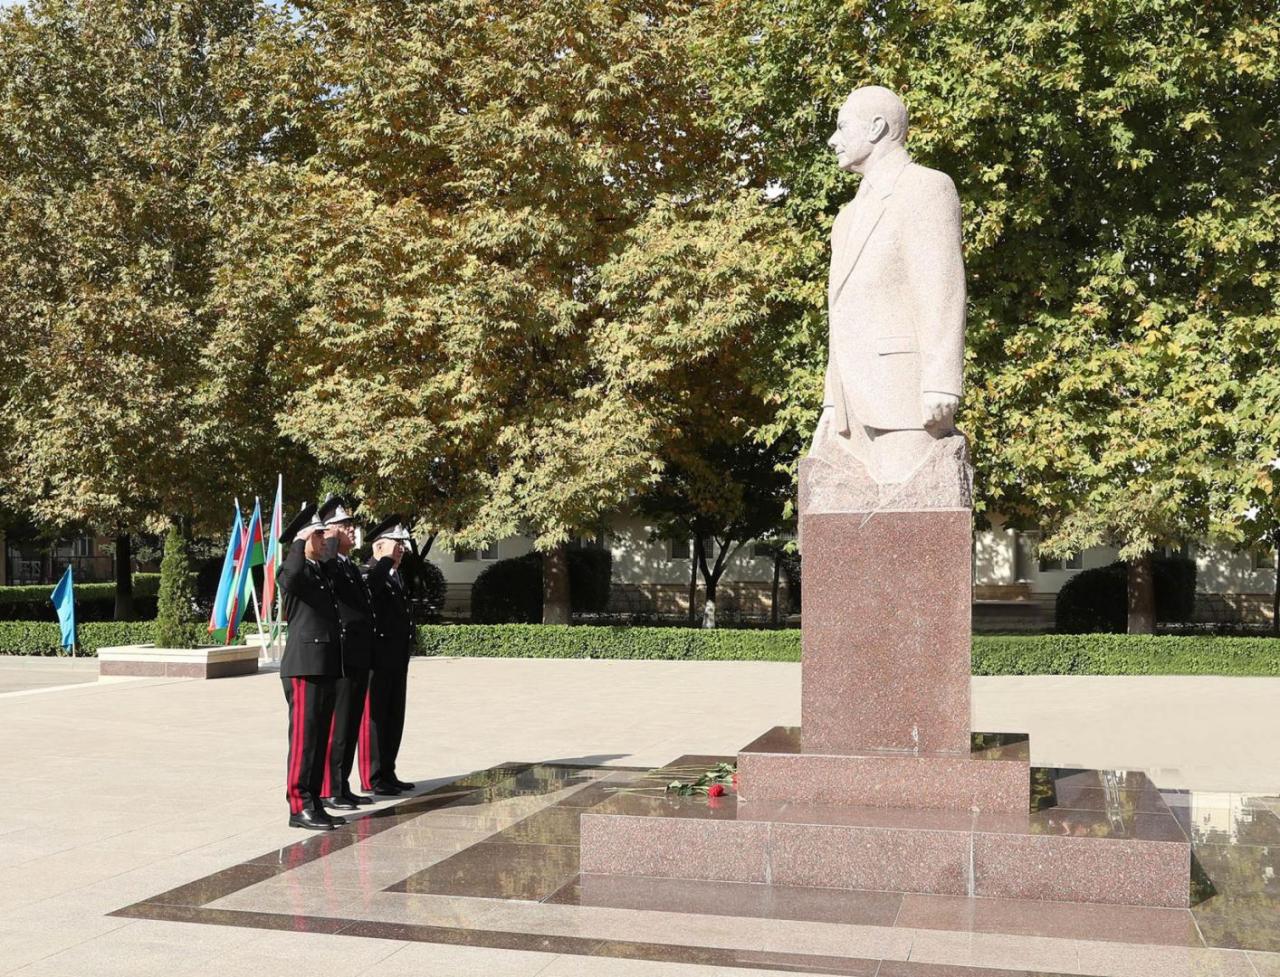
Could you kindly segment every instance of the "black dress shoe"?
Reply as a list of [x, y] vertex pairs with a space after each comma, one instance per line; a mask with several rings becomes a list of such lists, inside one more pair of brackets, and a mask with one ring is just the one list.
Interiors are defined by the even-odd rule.
[[359, 806], [369, 805], [374, 803], [373, 797], [357, 794], [348, 791], [342, 795], [343, 799]]
[[333, 824], [335, 828], [347, 824], [348, 822], [346, 818], [341, 816], [329, 814], [326, 810], [323, 815]]
[[394, 785], [402, 791], [409, 791], [415, 789], [415, 783], [403, 781], [396, 778], [391, 778]]
[[375, 783], [373, 786], [373, 794], [377, 796], [399, 796], [402, 792], [399, 787], [388, 783]]
[[358, 806], [354, 800], [349, 799], [345, 796], [340, 796], [336, 797], [322, 797], [321, 801], [327, 807], [339, 810], [357, 810]]
[[322, 811], [316, 811], [307, 809], [295, 814], [291, 814], [289, 820], [289, 826], [322, 831], [334, 830], [339, 826], [333, 818]]

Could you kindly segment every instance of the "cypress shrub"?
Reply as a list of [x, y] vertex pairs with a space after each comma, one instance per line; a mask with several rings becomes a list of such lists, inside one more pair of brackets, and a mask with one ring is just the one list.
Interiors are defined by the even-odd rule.
[[[498, 561], [483, 570], [472, 585], [471, 606], [472, 622], [478, 624], [522, 623], [535, 624], [542, 619], [543, 558], [541, 553], [533, 552], [521, 556]], [[611, 583], [612, 557], [607, 549], [585, 548], [568, 550], [571, 610], [576, 613], [600, 613], [607, 609]]]
[[184, 538], [178, 526], [173, 526], [167, 531], [160, 575], [160, 581], [155, 624], [155, 642], [159, 647], [182, 648], [194, 646], [191, 624], [195, 605], [195, 593], [194, 580]]
[[[1106, 566], [1084, 571], [1072, 577], [1060, 590], [1055, 601], [1055, 627], [1058, 632], [1069, 634], [1102, 633], [1124, 633], [1127, 629], [1128, 564], [1122, 560]], [[1194, 561], [1182, 556], [1155, 556], [1153, 562], [1157, 621], [1162, 623], [1183, 622], [1193, 619], [1196, 570]]]
[[415, 617], [419, 623], [438, 623], [441, 617], [447, 592], [447, 584], [440, 568], [431, 561], [408, 550], [402, 556], [399, 572], [406, 584], [413, 601]]

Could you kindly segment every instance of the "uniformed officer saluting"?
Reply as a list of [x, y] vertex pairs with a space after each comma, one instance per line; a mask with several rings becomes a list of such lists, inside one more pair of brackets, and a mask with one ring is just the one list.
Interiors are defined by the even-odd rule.
[[325, 563], [332, 584], [340, 618], [342, 675], [337, 681], [334, 711], [323, 785], [323, 801], [326, 806], [342, 810], [355, 810], [359, 805], [372, 803], [372, 798], [352, 793], [349, 784], [367, 692], [369, 671], [372, 662], [373, 610], [361, 573], [348, 556], [355, 544], [354, 517], [342, 499], [334, 496], [321, 505], [319, 515], [326, 528], [336, 530], [337, 554]]
[[404, 727], [408, 665], [413, 641], [413, 628], [408, 593], [398, 569], [410, 536], [399, 514], [392, 514], [371, 530], [372, 556], [366, 568], [365, 578], [375, 613], [372, 672], [360, 740], [360, 772], [362, 787], [379, 795], [396, 795], [413, 788], [415, 784], [396, 778], [396, 762]]
[[285, 529], [280, 542], [290, 546], [278, 578], [289, 625], [288, 636], [281, 664], [281, 676], [289, 712], [289, 741], [286, 792], [290, 810], [289, 825], [316, 830], [332, 830], [346, 821], [325, 811], [321, 801], [326, 746], [333, 716], [337, 682], [342, 672], [339, 613], [323, 562], [337, 554], [337, 530], [327, 532], [316, 514], [316, 506], [310, 503]]

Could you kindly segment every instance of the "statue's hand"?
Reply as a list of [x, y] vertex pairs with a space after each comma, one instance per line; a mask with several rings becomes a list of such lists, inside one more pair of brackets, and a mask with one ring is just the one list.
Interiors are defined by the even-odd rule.
[[954, 418], [960, 398], [956, 395], [926, 390], [922, 395], [922, 419], [924, 428], [935, 437], [941, 437], [951, 432], [954, 428]]

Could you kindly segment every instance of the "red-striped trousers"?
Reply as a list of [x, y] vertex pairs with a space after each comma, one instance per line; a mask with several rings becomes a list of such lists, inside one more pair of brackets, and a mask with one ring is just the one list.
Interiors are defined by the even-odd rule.
[[305, 676], [301, 677], [281, 677], [289, 713], [289, 741], [286, 782], [286, 794], [291, 814], [300, 813], [303, 809], [321, 810], [322, 786], [325, 774], [326, 749], [334, 711], [336, 679], [332, 677]]

